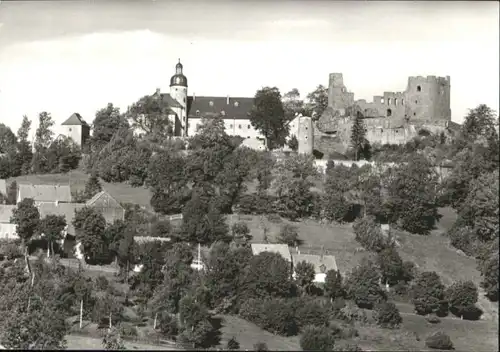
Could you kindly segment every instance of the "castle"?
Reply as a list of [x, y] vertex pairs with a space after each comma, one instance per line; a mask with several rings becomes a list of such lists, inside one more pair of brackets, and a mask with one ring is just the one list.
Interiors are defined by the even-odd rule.
[[[433, 133], [450, 132], [458, 125], [451, 121], [450, 97], [450, 77], [420, 76], [408, 78], [408, 83], [405, 91], [399, 92], [384, 92], [383, 95], [374, 96], [372, 102], [368, 102], [364, 99], [354, 100], [354, 93], [348, 91], [343, 81], [342, 73], [331, 73], [329, 77], [328, 96], [328, 107], [315, 123], [311, 126], [314, 130], [314, 149], [323, 153], [334, 151], [344, 153], [349, 146], [352, 126], [355, 117], [363, 118], [367, 131], [366, 137], [371, 144], [401, 144], [405, 143], [418, 134], [419, 129], [426, 129]], [[305, 136], [298, 136], [299, 143], [304, 142]]]

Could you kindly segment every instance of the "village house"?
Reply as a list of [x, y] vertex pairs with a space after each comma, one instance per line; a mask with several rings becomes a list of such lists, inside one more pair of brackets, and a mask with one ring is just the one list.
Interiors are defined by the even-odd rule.
[[286, 261], [292, 263], [292, 258], [288, 245], [284, 244], [260, 244], [252, 243], [251, 245], [252, 253], [253, 255], [257, 255], [264, 252], [268, 252], [277, 253], [281, 255]]
[[298, 253], [293, 253], [292, 257], [294, 269], [293, 276], [294, 279], [296, 276], [295, 269], [296, 265], [300, 262], [304, 262], [312, 264], [314, 266], [315, 274], [314, 283], [324, 283], [326, 278], [326, 273], [330, 270], [338, 270], [336, 262], [335, 257], [331, 255], [323, 255], [301, 254], [299, 250]]
[[36, 205], [44, 203], [71, 203], [72, 199], [70, 185], [44, 185], [22, 184], [18, 185], [17, 199], [16, 203], [20, 203], [24, 198], [29, 198], [33, 199]]
[[11, 224], [10, 220], [13, 210], [17, 207], [14, 205], [10, 205], [0, 204], [0, 239], [5, 240], [14, 240], [19, 238], [17, 234], [16, 228], [16, 224]]

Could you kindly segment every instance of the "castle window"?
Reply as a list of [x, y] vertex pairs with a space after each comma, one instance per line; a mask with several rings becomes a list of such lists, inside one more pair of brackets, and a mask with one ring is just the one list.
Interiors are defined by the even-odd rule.
[[404, 99], [401, 99], [401, 105], [404, 105]]
[[231, 124], [230, 123], [229, 128], [233, 128], [233, 124]]
[[392, 110], [391, 109], [387, 109], [387, 117], [393, 116], [392, 115]]
[[381, 98], [381, 102], [383, 105], [385, 101], [384, 98]]
[[69, 128], [69, 132], [73, 131], [72, 130], [72, 128]]
[[391, 98], [388, 98], [387, 105], [391, 105]]
[[383, 133], [383, 129], [381, 129], [380, 132]]
[[214, 106], [214, 102], [212, 101], [210, 101], [209, 104], [209, 106], [212, 106], [210, 107]]
[[396, 97], [394, 101], [395, 105], [398, 105], [398, 100]]
[[421, 92], [421, 86], [419, 86], [421, 85], [417, 86], [417, 92]]
[[251, 125], [247, 125], [247, 129], [250, 129], [251, 127]]
[[237, 126], [239, 127], [237, 128], [241, 129], [242, 128], [241, 124]]
[[416, 116], [416, 113], [413, 113], [414, 116]]
[[196, 110], [196, 115], [199, 116], [200, 114], [200, 110]]
[[234, 104], [235, 107], [238, 107], [239, 106], [239, 102], [235, 101]]
[[186, 102], [186, 98], [184, 96], [183, 101], [185, 104]]
[[415, 100], [415, 104], [418, 104], [418, 100]]

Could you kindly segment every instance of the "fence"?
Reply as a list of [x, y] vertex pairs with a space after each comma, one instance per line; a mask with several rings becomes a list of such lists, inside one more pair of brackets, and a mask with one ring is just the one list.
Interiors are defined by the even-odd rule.
[[[154, 336], [145, 337], [133, 336], [128, 336], [120, 335], [121, 339], [127, 342], [138, 343], [157, 346], [168, 347], [178, 349], [194, 349], [195, 345], [190, 343], [182, 343], [165, 339], [158, 335]], [[105, 335], [108, 329], [104, 328], [96, 331], [80, 330], [72, 330], [69, 335], [92, 338], [97, 339], [102, 339]]]

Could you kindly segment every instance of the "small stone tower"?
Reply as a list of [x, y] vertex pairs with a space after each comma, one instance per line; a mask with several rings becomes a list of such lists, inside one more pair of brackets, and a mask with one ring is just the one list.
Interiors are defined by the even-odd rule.
[[405, 92], [406, 100], [406, 116], [409, 121], [431, 121], [442, 120], [451, 121], [450, 96], [450, 77], [441, 77], [431, 76], [423, 77], [419, 76], [417, 77], [409, 77], [407, 88]]
[[81, 115], [77, 113], [73, 113], [70, 117], [61, 124], [63, 130], [63, 134], [67, 137], [71, 138], [74, 142], [80, 146], [80, 147], [84, 145], [90, 136], [90, 127], [81, 116]]
[[312, 122], [312, 117], [300, 116], [298, 118], [298, 134], [297, 138], [298, 142], [298, 153], [302, 154], [306, 154], [310, 155], [313, 154], [314, 134]]
[[188, 84], [186, 76], [183, 73], [183, 66], [179, 60], [176, 66], [176, 73], [171, 77], [170, 84], [170, 96], [178, 102], [181, 106], [181, 110], [178, 114], [179, 119], [182, 126], [183, 135], [187, 134], [187, 94]]

